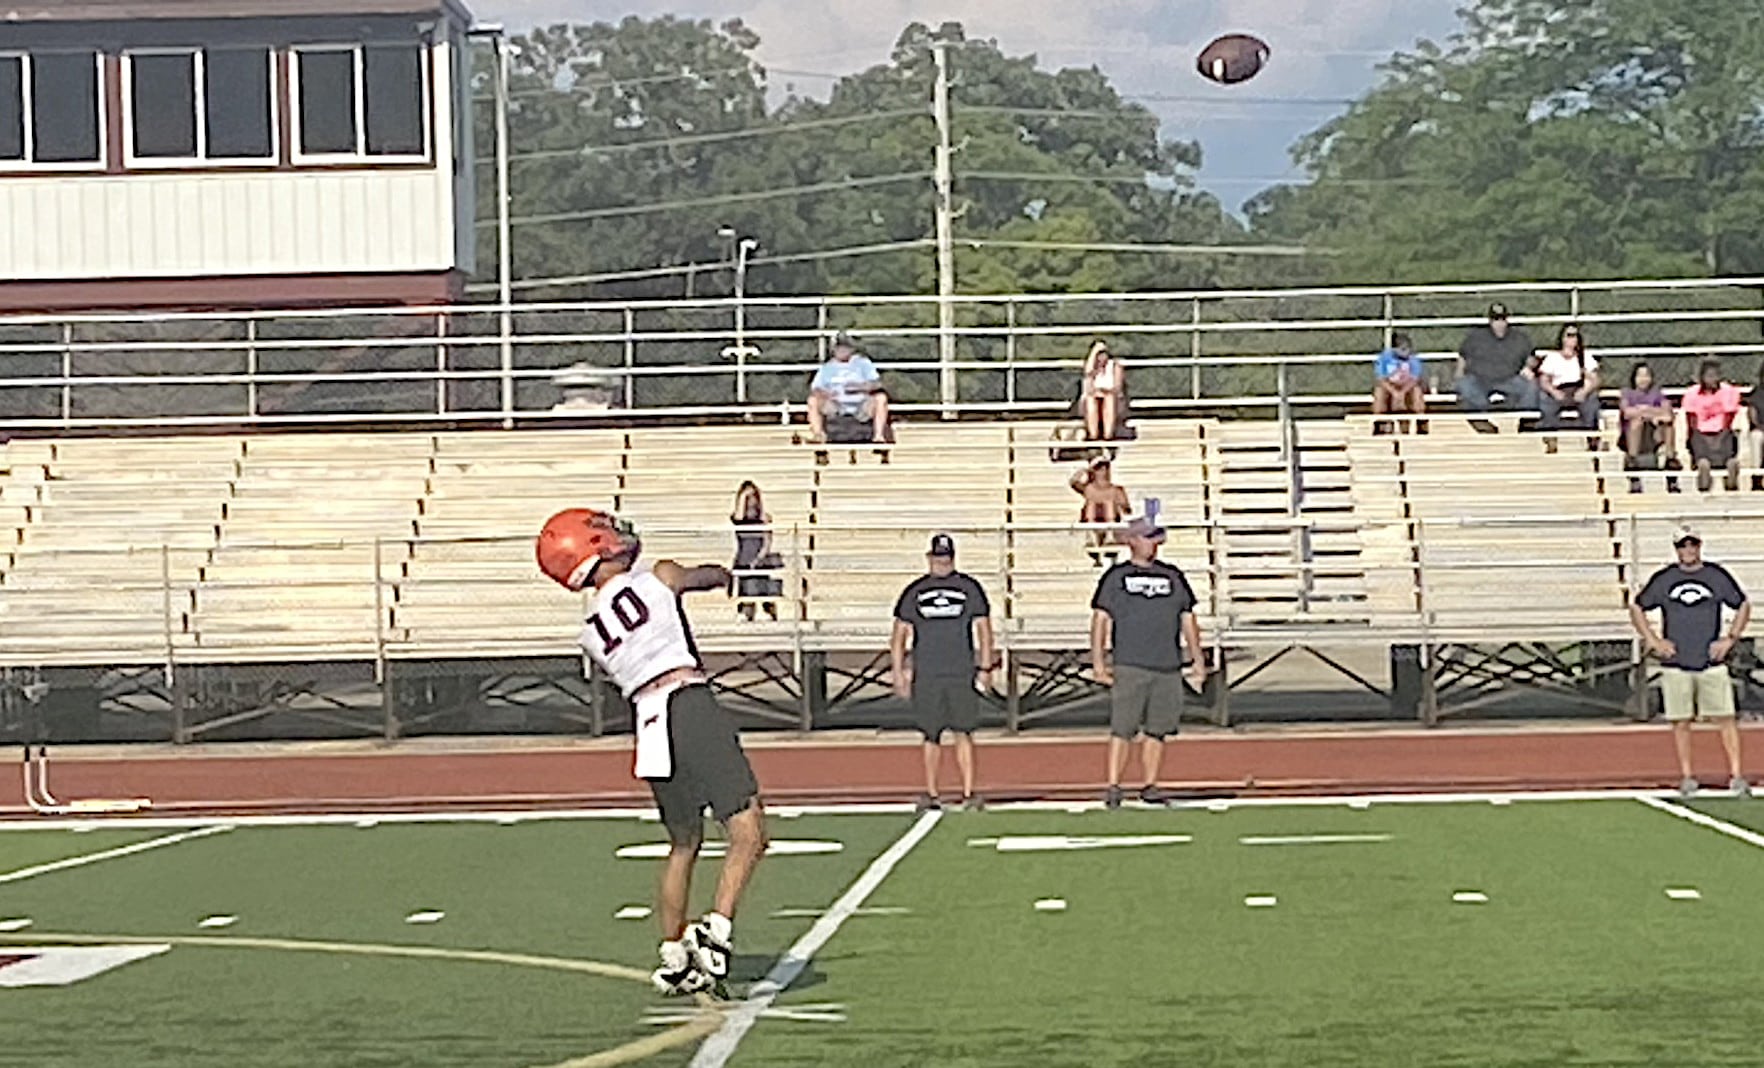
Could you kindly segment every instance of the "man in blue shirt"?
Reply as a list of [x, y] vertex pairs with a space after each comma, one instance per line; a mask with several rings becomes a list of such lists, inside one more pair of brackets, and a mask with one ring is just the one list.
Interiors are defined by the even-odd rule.
[[1422, 360], [1414, 353], [1409, 335], [1397, 333], [1391, 337], [1391, 345], [1377, 357], [1375, 365], [1375, 384], [1373, 398], [1373, 411], [1376, 416], [1393, 413], [1418, 415], [1425, 413], [1425, 390], [1422, 380]]
[[826, 421], [833, 417], [869, 424], [873, 441], [880, 444], [892, 441], [888, 399], [875, 366], [868, 358], [857, 352], [855, 344], [849, 334], [841, 332], [833, 338], [831, 359], [819, 368], [812, 382], [808, 408], [809, 423], [815, 442], [827, 443]]

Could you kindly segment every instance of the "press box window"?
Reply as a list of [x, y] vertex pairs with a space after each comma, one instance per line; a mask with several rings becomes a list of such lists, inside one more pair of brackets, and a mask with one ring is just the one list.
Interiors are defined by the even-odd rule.
[[0, 55], [0, 162], [48, 165], [95, 164], [101, 161], [102, 138], [99, 105], [99, 59], [94, 51]]
[[129, 95], [130, 155], [134, 161], [216, 161], [267, 160], [274, 155], [270, 52], [266, 49], [220, 49], [128, 55], [126, 81]]
[[426, 53], [417, 45], [301, 49], [295, 52], [298, 87], [299, 154], [310, 157], [423, 158], [428, 154], [426, 107]]

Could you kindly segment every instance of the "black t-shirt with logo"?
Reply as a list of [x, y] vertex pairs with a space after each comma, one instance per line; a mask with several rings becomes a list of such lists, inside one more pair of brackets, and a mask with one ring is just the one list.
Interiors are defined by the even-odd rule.
[[1676, 647], [1675, 655], [1663, 662], [1668, 666], [1691, 670], [1703, 670], [1710, 665], [1710, 646], [1721, 634], [1722, 607], [1737, 609], [1747, 598], [1731, 574], [1719, 565], [1706, 563], [1692, 572], [1675, 563], [1653, 574], [1635, 601], [1642, 609], [1658, 609], [1662, 612], [1664, 637]]
[[913, 656], [914, 676], [920, 678], [971, 678], [976, 669], [972, 622], [990, 616], [991, 610], [985, 591], [977, 581], [959, 571], [946, 576], [924, 575], [908, 585], [902, 593], [895, 608], [895, 618], [911, 626], [914, 632]]
[[1175, 671], [1181, 669], [1180, 615], [1194, 611], [1197, 600], [1184, 574], [1177, 567], [1158, 560], [1140, 566], [1129, 560], [1112, 566], [1100, 580], [1091, 605], [1112, 617], [1115, 664], [1159, 671]]

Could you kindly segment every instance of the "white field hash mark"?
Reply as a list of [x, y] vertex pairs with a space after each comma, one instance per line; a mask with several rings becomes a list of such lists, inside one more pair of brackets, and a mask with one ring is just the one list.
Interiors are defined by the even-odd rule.
[[901, 861], [936, 827], [943, 814], [935, 809], [919, 816], [905, 833], [876, 858], [820, 919], [779, 958], [765, 978], [754, 984], [747, 997], [730, 1012], [721, 1027], [708, 1038], [691, 1061], [690, 1068], [724, 1068], [749, 1030], [785, 989], [798, 978], [811, 959], [838, 930], [843, 923], [868, 899]]
[[1294, 846], [1380, 843], [1392, 840], [1391, 834], [1320, 834], [1314, 835], [1262, 836], [1245, 836], [1238, 839], [1239, 844], [1246, 846]]
[[1693, 888], [1667, 888], [1664, 893], [1668, 898], [1675, 901], [1692, 901], [1702, 899], [1699, 891]]
[[21, 931], [31, 927], [33, 921], [27, 918], [15, 918], [0, 921], [0, 932], [8, 933]]
[[80, 867], [132, 855], [230, 831], [234, 828], [230, 825], [223, 824], [203, 827], [103, 851], [81, 855], [0, 874], [0, 884], [16, 882], [46, 874]]
[[1673, 802], [1660, 797], [1643, 795], [1637, 798], [1642, 804], [1673, 816], [1718, 832], [1760, 848], [1764, 848], [1764, 836], [1759, 833]]
[[235, 915], [212, 915], [201, 920], [197, 926], [202, 929], [219, 929], [234, 926], [240, 918]]

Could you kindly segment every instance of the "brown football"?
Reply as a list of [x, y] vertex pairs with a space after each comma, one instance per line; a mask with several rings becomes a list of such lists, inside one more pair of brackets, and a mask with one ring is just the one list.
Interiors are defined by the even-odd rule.
[[1265, 67], [1270, 55], [1269, 46], [1257, 37], [1245, 34], [1228, 34], [1215, 39], [1202, 50], [1197, 59], [1197, 69], [1202, 76], [1221, 84], [1237, 84], [1253, 78]]

